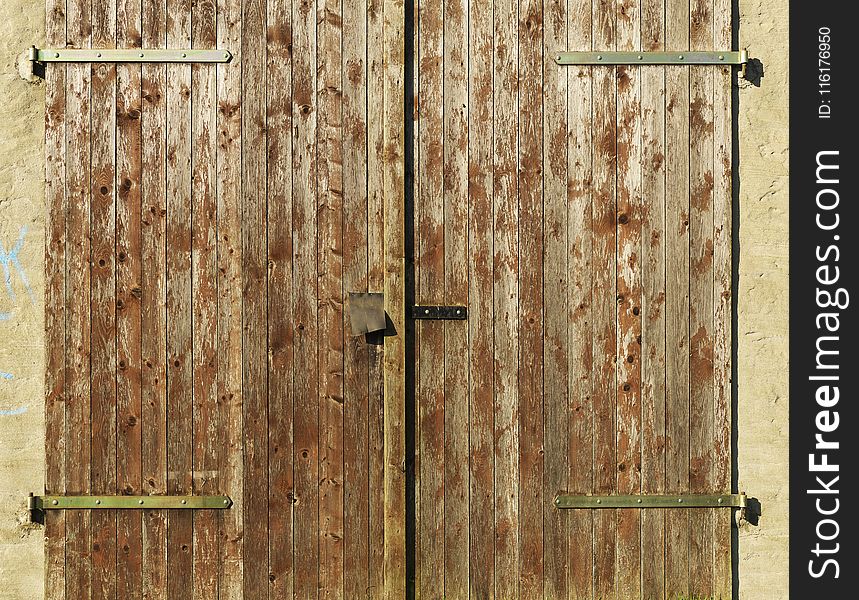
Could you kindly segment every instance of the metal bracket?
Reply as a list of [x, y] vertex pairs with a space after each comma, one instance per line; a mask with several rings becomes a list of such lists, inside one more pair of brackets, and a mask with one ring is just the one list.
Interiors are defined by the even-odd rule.
[[464, 306], [412, 306], [410, 318], [418, 320], [467, 320], [467, 308]]
[[737, 65], [745, 65], [748, 61], [748, 51], [744, 49], [740, 51], [678, 51], [674, 52], [656, 51], [587, 51], [565, 52], [558, 53], [555, 58], [556, 64], [563, 65], [682, 65], [686, 64], [701, 65], [716, 65], [720, 64]]
[[226, 509], [232, 507], [232, 500], [227, 496], [158, 496], [154, 495], [140, 496], [58, 496], [35, 496], [30, 494], [28, 501], [28, 507], [30, 511], [81, 509]]
[[108, 63], [228, 63], [232, 58], [232, 53], [226, 50], [210, 49], [76, 49], [70, 48], [40, 49], [34, 46], [29, 49], [29, 61], [41, 63], [53, 62], [66, 63], [85, 62]]
[[557, 509], [601, 509], [624, 508], [734, 508], [745, 509], [747, 505], [746, 493], [732, 494], [700, 495], [685, 494], [673, 495], [571, 495], [560, 492], [553, 501]]

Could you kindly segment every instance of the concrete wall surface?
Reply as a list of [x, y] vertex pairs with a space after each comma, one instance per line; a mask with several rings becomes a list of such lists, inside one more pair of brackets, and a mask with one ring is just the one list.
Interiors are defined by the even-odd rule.
[[[788, 388], [787, 377], [788, 351], [788, 201], [787, 0], [739, 0], [739, 43], [763, 62], [764, 74], [758, 85], [742, 81], [738, 92], [739, 172], [738, 224], [740, 253], [737, 298], [737, 472], [739, 489], [760, 500], [763, 512], [757, 525], [742, 524], [739, 531], [739, 597], [743, 600], [780, 600], [788, 597], [787, 563], [788, 553]], [[44, 466], [43, 370], [44, 218], [44, 86], [20, 79], [15, 58], [31, 44], [40, 44], [44, 37], [44, 3], [21, 0], [1, 0], [0, 5], [0, 247], [0, 260], [10, 283], [0, 285], [0, 599], [36, 600], [43, 597], [43, 538], [41, 528], [26, 524], [26, 494], [43, 490]]]

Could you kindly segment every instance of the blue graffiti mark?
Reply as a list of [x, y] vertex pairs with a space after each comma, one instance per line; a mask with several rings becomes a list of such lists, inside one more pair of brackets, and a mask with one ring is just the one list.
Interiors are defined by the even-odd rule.
[[3, 321], [11, 319], [13, 313], [9, 312], [0, 312], [0, 321]]
[[0, 416], [14, 416], [23, 414], [27, 412], [27, 407], [19, 407], [19, 408], [8, 410], [0, 410]]
[[1, 372], [0, 373], [0, 378], [9, 380], [13, 379], [13, 375], [11, 373]]
[[[17, 240], [11, 251], [7, 252], [1, 241], [0, 244], [0, 264], [3, 265], [5, 286], [10, 299], [14, 302], [16, 299], [16, 295], [12, 286], [12, 272], [10, 267], [14, 267], [32, 303], [36, 303], [34, 294], [29, 283], [28, 279], [18, 258], [19, 253], [23, 247], [24, 241], [27, 231], [27, 226], [25, 224], [20, 228]], [[3, 313], [8, 320], [9, 313]]]

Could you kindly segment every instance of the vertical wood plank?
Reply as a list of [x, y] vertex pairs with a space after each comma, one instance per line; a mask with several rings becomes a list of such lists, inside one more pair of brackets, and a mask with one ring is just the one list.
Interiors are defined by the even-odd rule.
[[[350, 292], [368, 292], [368, 162], [367, 81], [368, 21], [366, 0], [343, 0], [342, 109], [343, 147], [343, 298]], [[344, 315], [344, 342], [343, 499], [344, 505], [343, 538], [343, 594], [345, 598], [370, 597], [370, 555], [369, 432], [369, 367], [370, 345], [365, 335], [353, 335], [348, 310]]]
[[268, 497], [268, 468], [267, 311], [266, 164], [266, 13], [264, 0], [244, 0], [242, 22], [242, 255], [243, 324], [242, 351], [243, 375], [244, 500], [243, 513], [244, 595], [263, 594], [269, 585], [268, 526], [266, 502]]
[[[643, 210], [641, 204], [641, 131], [640, 98], [641, 71], [639, 67], [621, 66], [615, 70], [617, 86], [617, 259], [617, 458], [617, 492], [621, 494], [638, 494], [641, 489], [641, 347], [642, 335], [641, 312], [642, 290], [641, 278], [642, 230]], [[617, 589], [623, 590], [624, 598], [641, 598], [640, 528], [642, 511], [619, 509], [617, 513]], [[616, 49], [629, 51], [640, 49], [641, 15], [638, 1], [625, 0], [617, 5], [616, 20]]]
[[472, 598], [496, 598], [494, 584], [496, 569], [495, 557], [494, 448], [494, 399], [493, 332], [494, 314], [493, 291], [493, 202], [494, 184], [493, 161], [493, 22], [487, 17], [492, 11], [492, 0], [471, 0], [469, 15], [469, 190], [469, 371], [470, 375], [469, 396], [469, 547], [470, 553], [469, 576], [469, 593]]
[[294, 338], [293, 303], [292, 183], [292, 94], [291, 83], [292, 6], [290, 0], [270, 0], [267, 4], [267, 84], [266, 88], [267, 158], [267, 223], [269, 277], [268, 282], [268, 401], [269, 405], [268, 426], [269, 476], [268, 505], [269, 551], [269, 597], [293, 597], [293, 417], [294, 403], [293, 394], [294, 360], [292, 347]]
[[[167, 493], [167, 324], [166, 300], [167, 288], [166, 263], [166, 180], [167, 94], [166, 69], [165, 65], [143, 64], [142, 69], [142, 93], [141, 134], [142, 168], [141, 194], [143, 210], [141, 218], [141, 261], [142, 295], [141, 299], [142, 419], [141, 425], [142, 445], [143, 493], [163, 495]], [[167, 527], [166, 510], [147, 510], [143, 512], [142, 596], [147, 599], [160, 600], [166, 598], [167, 572]], [[153, 0], [144, 0], [142, 19], [143, 47], [164, 47], [166, 39], [165, 3]]]
[[[66, 456], [65, 420], [68, 389], [66, 384], [66, 229], [66, 65], [57, 64], [47, 67], [45, 78], [45, 183], [46, 197], [45, 292], [45, 442], [46, 455], [45, 476], [45, 494], [65, 494]], [[45, 522], [45, 597], [50, 600], [63, 600], [65, 596], [65, 558], [66, 526], [65, 511], [47, 511]], [[46, 42], [57, 48], [66, 44], [66, 4], [64, 0], [46, 0]]]
[[[218, 394], [220, 401], [219, 468], [221, 492], [229, 495], [233, 501], [232, 509], [220, 513], [219, 571], [219, 595], [223, 600], [239, 600], [244, 598], [243, 587], [244, 441], [242, 400], [242, 272], [241, 197], [242, 116], [241, 103], [242, 25], [241, 0], [217, 0], [217, 26], [218, 48], [228, 48], [234, 55], [231, 64], [217, 66], [217, 197], [218, 353]], [[291, 555], [291, 546], [287, 546], [287, 552]]]
[[[367, 0], [367, 34], [366, 39], [367, 83], [366, 101], [367, 121], [367, 230], [368, 292], [381, 292], [384, 288], [384, 237], [383, 204], [384, 170], [384, 61], [383, 0]], [[368, 348], [368, 495], [372, 499], [384, 497], [384, 428], [383, 342], [377, 335]], [[369, 506], [369, 597], [380, 598], [384, 591], [384, 505], [374, 499]]]
[[384, 231], [384, 301], [395, 335], [386, 336], [384, 343], [384, 451], [385, 455], [384, 510], [384, 547], [385, 599], [402, 598], [405, 590], [405, 314], [404, 179], [404, 9], [403, 0], [383, 0], [383, 59], [384, 71], [383, 158], [385, 166], [383, 183]]
[[[216, 66], [195, 64], [191, 70], [191, 166], [192, 170], [191, 215], [192, 253], [191, 257], [192, 319], [193, 438], [193, 493], [197, 495], [215, 495], [220, 485], [218, 467], [217, 440], [222, 432], [217, 408], [218, 296], [216, 255], [217, 231], [216, 164]], [[193, 513], [193, 597], [213, 598], [218, 596], [218, 547], [217, 512], [200, 510]], [[193, 48], [211, 49], [216, 46], [216, 20], [214, 0], [198, 0], [193, 6], [191, 42]]]
[[[116, 328], [117, 370], [116, 375], [117, 411], [117, 494], [142, 494], [142, 354], [141, 321], [142, 295], [141, 184], [142, 170], [141, 137], [142, 67], [138, 65], [117, 65], [116, 202]], [[116, 592], [118, 597], [133, 599], [142, 597], [142, 566], [143, 554], [141, 513], [134, 511], [117, 511]], [[118, 3], [116, 21], [117, 47], [142, 47], [141, 0], [125, 0]]]
[[[665, 67], [641, 67], [641, 124], [642, 226], [641, 238], [642, 246], [641, 271], [642, 293], [641, 399], [642, 405], [642, 455], [641, 492], [647, 494], [666, 493], [665, 480], [666, 359], [665, 316], [666, 285], [665, 254], [666, 250], [665, 119]], [[641, 511], [641, 545], [642, 597], [649, 599], [661, 599], [665, 597], [664, 581], [665, 559], [665, 510]], [[641, 28], [642, 51], [664, 51], [664, 0], [643, 0], [642, 5]]]
[[[192, 77], [190, 64], [167, 65], [167, 221], [166, 225], [167, 255], [167, 389], [167, 490], [169, 494], [189, 494], [193, 492], [192, 475], [193, 430], [192, 419], [193, 394], [192, 351], [192, 259], [191, 204], [192, 196], [191, 165], [191, 93]], [[186, 598], [192, 595], [192, 561], [193, 553], [192, 514], [188, 511], [168, 510], [167, 559], [170, 568], [167, 583], [167, 598]], [[167, 0], [167, 47], [190, 47], [191, 29], [191, 0]]]
[[518, 76], [517, 3], [513, 0], [496, 0], [494, 6], [493, 96], [494, 106], [493, 222], [494, 238], [493, 270], [494, 314], [494, 407], [495, 413], [494, 436], [495, 467], [494, 480], [495, 512], [495, 594], [500, 598], [517, 598], [519, 591], [519, 484], [518, 451], [520, 441], [518, 376], [519, 360], [517, 342], [519, 335], [518, 309], [519, 305], [519, 210], [517, 194], [517, 168]]
[[[569, 122], [566, 134], [568, 138], [567, 175], [568, 286], [569, 398], [566, 410], [569, 417], [570, 441], [568, 450], [569, 488], [572, 493], [584, 494], [595, 490], [595, 443], [596, 435], [595, 366], [603, 363], [596, 361], [596, 326], [593, 319], [598, 298], [594, 289], [595, 262], [594, 225], [596, 212], [594, 186], [594, 135], [593, 106], [594, 70], [589, 67], [575, 67], [567, 71], [568, 86], [567, 95]], [[568, 567], [570, 574], [569, 598], [577, 600], [593, 598], [595, 558], [594, 517], [591, 511], [569, 511]], [[568, 28], [569, 48], [579, 50], [591, 50], [593, 43], [591, 0], [578, 0], [569, 3]]]
[[518, 429], [518, 518], [520, 523], [518, 544], [519, 598], [543, 598], [543, 482], [544, 360], [544, 288], [543, 125], [542, 80], [544, 59], [542, 50], [543, 24], [542, 3], [537, 0], [520, 0], [518, 8], [517, 36], [518, 54], [518, 133], [519, 145], [517, 155], [519, 222], [518, 250], [520, 265], [518, 276], [519, 299], [518, 314]]
[[[593, 260], [594, 268], [593, 285], [594, 419], [594, 446], [595, 492], [610, 493], [616, 491], [616, 376], [616, 315], [617, 289], [615, 260], [617, 227], [616, 182], [617, 131], [616, 120], [616, 86], [614, 69], [594, 69], [593, 96], [593, 146]], [[615, 578], [617, 517], [614, 511], [598, 511], [594, 516], [595, 597], [613, 600], [618, 590]], [[616, 41], [614, 5], [600, 0], [594, 7], [594, 47], [615, 49]]]
[[[468, 305], [468, 119], [468, 2], [464, 0], [447, 0], [444, 9], [444, 182], [444, 303], [448, 305]], [[444, 322], [444, 344], [445, 351], [444, 381], [444, 595], [448, 598], [468, 598], [469, 537], [468, 490], [468, 379], [462, 373], [463, 358], [468, 356], [467, 324], [463, 322]]]
[[[90, 494], [91, 461], [90, 344], [90, 236], [91, 147], [90, 101], [91, 68], [89, 64], [67, 65], [66, 110], [66, 197], [68, 203], [66, 237], [71, 242], [67, 247], [65, 304], [67, 308], [65, 384], [67, 389], [65, 430], [66, 448], [66, 494]], [[66, 515], [66, 598], [91, 598], [92, 565], [91, 560], [91, 529], [89, 525], [89, 511], [68, 511]], [[67, 5], [67, 40], [70, 46], [81, 48], [90, 47], [91, 18], [89, 1], [71, 0]]]
[[[666, 478], [667, 492], [689, 492], [689, 388], [689, 219], [689, 67], [666, 67], [665, 122], [666, 214], [665, 218], [666, 270], [666, 453]], [[665, 564], [666, 598], [688, 594], [689, 536], [689, 515], [687, 510], [666, 510]], [[666, 0], [666, 48], [689, 49], [689, 6], [687, 1]]]
[[[713, 455], [713, 491], [727, 491], [731, 490], [731, 440], [732, 400], [731, 369], [732, 345], [732, 75], [732, 67], [717, 67], [713, 73], [714, 173], [713, 207], [714, 223], [714, 318], [713, 341], [714, 429], [715, 451]], [[731, 544], [732, 511], [716, 511], [714, 517], [714, 585], [713, 596], [718, 599], [727, 600], [732, 597]], [[725, 0], [714, 0], [714, 48], [730, 48], [732, 40], [731, 26], [731, 3]]]
[[320, 597], [330, 599], [343, 598], [343, 458], [343, 383], [344, 367], [343, 294], [343, 221], [342, 64], [342, 10], [340, 0], [325, 0], [317, 3], [318, 62], [317, 67], [317, 103], [319, 111], [317, 126], [318, 160], [317, 165], [317, 199], [319, 226], [318, 256], [319, 284], [319, 428], [319, 549]]
[[318, 520], [318, 412], [317, 293], [317, 254], [316, 165], [317, 159], [316, 136], [317, 116], [316, 91], [316, 30], [313, 3], [303, 0], [293, 4], [293, 114], [295, 119], [293, 145], [293, 217], [295, 321], [297, 325], [294, 348], [295, 372], [293, 397], [305, 399], [294, 406], [295, 437], [294, 458], [296, 503], [294, 512], [295, 597], [316, 598], [318, 591], [317, 565], [319, 557]]
[[[544, 591], [546, 597], [567, 599], [570, 595], [570, 575], [574, 561], [568, 550], [571, 542], [570, 521], [580, 516], [556, 509], [551, 499], [559, 492], [570, 489], [570, 472], [576, 468], [571, 463], [571, 437], [570, 422], [574, 417], [571, 407], [582, 400], [574, 395], [577, 382], [570, 379], [571, 352], [569, 319], [574, 313], [570, 308], [579, 295], [577, 273], [568, 269], [574, 264], [576, 255], [570, 253], [571, 232], [568, 212], [579, 205], [579, 197], [568, 199], [569, 178], [573, 172], [568, 168], [570, 110], [567, 95], [569, 86], [577, 82], [574, 76], [569, 78], [570, 68], [557, 66], [551, 59], [557, 51], [568, 47], [568, 8], [566, 0], [551, 0], [544, 4], [543, 67], [543, 164], [545, 248], [543, 271], [545, 315], [543, 415], [545, 458], [542, 505], [544, 528], [543, 537]], [[588, 446], [585, 472], [590, 471], [591, 451]], [[583, 538], [577, 538], [574, 543], [581, 544]], [[576, 570], [585, 566], [577, 564]]]
[[[690, 317], [690, 490], [694, 493], [707, 493], [713, 491], [714, 396], [713, 379], [713, 318], [714, 314], [713, 229], [713, 68], [695, 68], [691, 70], [689, 123], [690, 131]], [[708, 596], [712, 595], [713, 575], [713, 540], [714, 510], [699, 509], [691, 511], [689, 580], [691, 593]], [[690, 6], [690, 47], [694, 50], [709, 49], [713, 43], [713, 0], [694, 0]]]
[[[444, 27], [444, 2], [420, 0], [416, 13], [418, 17], [416, 47], [418, 54], [416, 70], [417, 84], [416, 132], [418, 136], [415, 204], [416, 304], [442, 304], [444, 296], [445, 278], [444, 149], [444, 100]], [[444, 326], [443, 322], [419, 321], [415, 323], [416, 389], [416, 451], [419, 457], [416, 473], [419, 488], [416, 492], [418, 549], [416, 564], [416, 595], [422, 599], [441, 598], [444, 594], [444, 584], [438, 579], [444, 572], [445, 549], [444, 545], [445, 445], [445, 398], [444, 379], [445, 365]]]

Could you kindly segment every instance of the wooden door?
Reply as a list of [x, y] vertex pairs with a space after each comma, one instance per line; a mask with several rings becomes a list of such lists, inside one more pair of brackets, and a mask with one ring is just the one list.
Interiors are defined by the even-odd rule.
[[229, 64], [46, 63], [47, 298], [47, 493], [62, 495], [229, 495], [235, 504], [228, 510], [46, 510], [47, 598], [126, 598], [357, 598], [405, 588], [400, 522], [405, 499], [401, 431], [396, 409], [383, 410], [382, 337], [353, 336], [343, 302], [349, 292], [395, 291], [403, 285], [384, 269], [383, 250], [396, 262], [396, 245], [384, 245], [383, 203], [401, 205], [402, 118], [402, 6], [385, 0], [47, 0], [47, 43], [52, 48], [220, 48], [234, 54]]
[[564, 50], [714, 50], [731, 48], [731, 4], [725, 0], [414, 0], [414, 247], [416, 304], [468, 304], [468, 321], [423, 321], [416, 324], [415, 357], [416, 536], [414, 584], [419, 598], [491, 598], [660, 599], [732, 597], [730, 511], [715, 509], [555, 509], [552, 498], [560, 491], [582, 494], [722, 493], [730, 490], [731, 228], [731, 68], [722, 66], [557, 66], [553, 57]]

